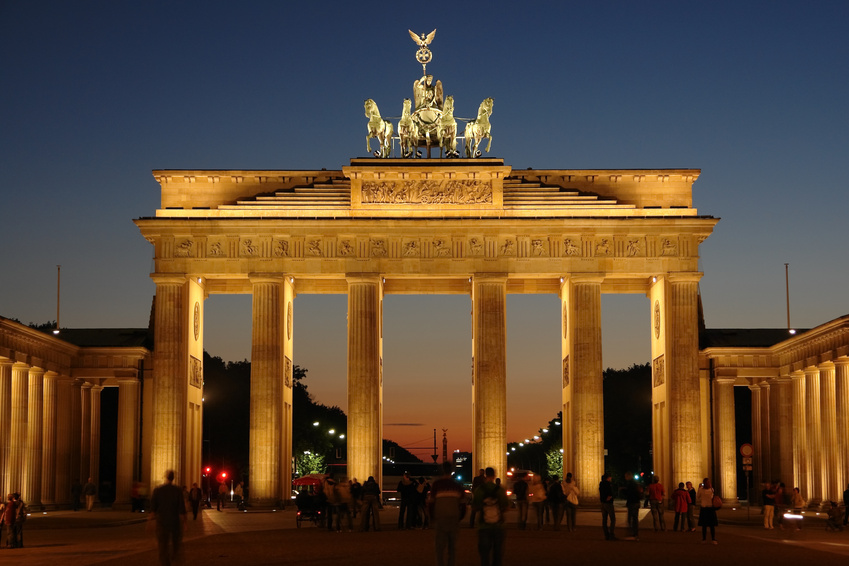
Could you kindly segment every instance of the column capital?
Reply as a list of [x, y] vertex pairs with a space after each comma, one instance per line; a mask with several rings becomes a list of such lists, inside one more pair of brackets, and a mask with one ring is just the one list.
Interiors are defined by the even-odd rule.
[[604, 274], [598, 273], [588, 273], [586, 274], [574, 274], [570, 275], [564, 279], [564, 284], [568, 282], [575, 284], [596, 284], [600, 285], [604, 282], [605, 278]]
[[248, 274], [248, 278], [251, 283], [283, 283], [287, 278], [286, 274], [278, 273], [252, 273], [254, 272]]
[[345, 277], [348, 284], [357, 283], [382, 284], [383, 279], [381, 274], [367, 273], [346, 273]]
[[819, 371], [826, 370], [832, 370], [835, 368], [835, 364], [833, 361], [829, 360], [827, 361], [821, 362], [821, 363], [817, 365], [817, 369], [821, 370]]
[[840, 357], [832, 361], [836, 367], [849, 367], [849, 357]]
[[818, 366], [810, 366], [805, 368], [804, 369], [803, 371], [805, 376], [813, 375], [817, 375], [821, 372]]
[[703, 272], [671, 272], [667, 274], [667, 279], [672, 283], [688, 283], [692, 282], [697, 283], [700, 281], [703, 276]]
[[723, 385], [733, 385], [737, 380], [737, 376], [716, 376], [712, 379], [716, 384]]
[[162, 285], [182, 285], [188, 281], [188, 276], [185, 274], [162, 274], [157, 273], [151, 274], [151, 278], [157, 286]]
[[80, 386], [84, 389], [89, 389], [93, 387], [93, 384], [87, 381], [83, 381]]

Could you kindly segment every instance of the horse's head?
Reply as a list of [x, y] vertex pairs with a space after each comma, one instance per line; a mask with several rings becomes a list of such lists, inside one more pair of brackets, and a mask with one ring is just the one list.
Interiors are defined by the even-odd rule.
[[489, 97], [489, 98], [484, 99], [479, 108], [479, 116], [485, 114], [488, 116], [492, 114], [493, 104], [494, 103], [493, 98]]
[[410, 115], [411, 109], [411, 99], [407, 98], [406, 97], [403, 101], [402, 110], [402, 115], [406, 117]]
[[366, 117], [370, 118], [374, 117], [378, 117], [380, 116], [378, 108], [376, 104], [373, 99], [366, 99], [364, 102], [365, 113]]
[[454, 108], [454, 102], [453, 95], [450, 95], [445, 98], [443, 105], [443, 114], [449, 114], [453, 112]]

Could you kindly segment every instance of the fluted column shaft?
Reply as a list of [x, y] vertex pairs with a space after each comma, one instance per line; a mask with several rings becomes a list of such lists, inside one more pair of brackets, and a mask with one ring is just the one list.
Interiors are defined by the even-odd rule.
[[6, 465], [6, 487], [9, 492], [20, 492], [23, 488], [23, 483], [27, 437], [28, 376], [29, 372], [29, 366], [22, 363], [15, 363], [12, 368], [11, 377], [11, 411], [10, 434]]
[[835, 361], [836, 432], [837, 456], [836, 480], [839, 486], [846, 488], [849, 483], [849, 358], [843, 357]]
[[281, 310], [282, 291], [280, 281], [252, 281], [252, 339], [250, 439], [251, 499], [256, 504], [272, 505], [281, 498], [278, 488], [278, 477], [280, 473], [280, 438], [283, 378]]
[[56, 380], [56, 465], [55, 488], [55, 503], [60, 504], [66, 504], [70, 502], [70, 492], [72, 479], [77, 479], [75, 474], [71, 474], [72, 428], [72, 396], [73, 392], [72, 381], [69, 377], [63, 376]]
[[807, 423], [805, 407], [806, 393], [806, 384], [804, 372], [796, 372], [791, 375], [793, 388], [792, 399], [793, 452], [794, 487], [799, 487], [803, 497], [809, 497], [809, 474], [807, 440]]
[[751, 385], [749, 388], [751, 392], [751, 416], [753, 459], [753, 466], [752, 475], [753, 481], [752, 492], [750, 497], [760, 503], [761, 484], [763, 483], [762, 446], [762, 416], [761, 418], [763, 404], [761, 401], [762, 389], [757, 385]]
[[822, 497], [828, 501], [841, 501], [843, 489], [838, 482], [837, 471], [838, 466], [837, 441], [836, 396], [835, 365], [831, 362], [820, 365], [821, 423], [821, 435], [822, 449], [820, 453], [820, 460], [822, 468]]
[[777, 405], [778, 413], [775, 421], [779, 438], [774, 445], [779, 450], [778, 465], [778, 476], [791, 490], [794, 486], [793, 481], [794, 476], [793, 459], [793, 406], [792, 402], [793, 388], [792, 379], [788, 376], [783, 376], [777, 380], [776, 387], [778, 399]]
[[761, 463], [761, 477], [763, 482], [771, 482], [774, 476], [771, 465], [772, 461], [771, 446], [771, 431], [770, 427], [771, 419], [771, 390], [770, 386], [766, 381], [762, 381], [759, 385], [760, 389], [761, 423], [760, 433], [762, 438], [760, 443], [761, 449], [760, 459]]
[[130, 499], [134, 475], [137, 447], [139, 416], [139, 380], [135, 378], [119, 379], [118, 408], [118, 427], [115, 496], [115, 504], [122, 505], [130, 503]]
[[672, 464], [673, 477], [666, 481], [668, 485], [694, 478], [703, 477], [707, 471], [702, 462], [700, 386], [698, 360], [698, 276], [681, 276], [681, 278], [670, 278], [668, 307], [669, 335], [669, 354], [668, 358], [669, 382], [668, 386]]
[[821, 399], [820, 374], [819, 369], [815, 367], [805, 368], [806, 392], [806, 403], [805, 407], [809, 474], [809, 490], [808, 501], [812, 504], [817, 504], [823, 500], [822, 464]]
[[90, 467], [96, 485], [100, 485], [99, 467], [100, 465], [100, 427], [101, 405], [101, 395], [103, 388], [101, 385], [94, 385], [91, 389], [91, 402], [90, 413], [91, 417], [90, 432]]
[[71, 482], [78, 481], [82, 486], [88, 477], [88, 471], [82, 472], [82, 427], [83, 417], [82, 413], [83, 397], [82, 381], [78, 380], [74, 380], [71, 384], [70, 427], [70, 441], [69, 474]]
[[506, 376], [506, 276], [493, 277], [477, 275], [473, 280], [472, 296], [473, 336], [473, 394], [474, 416], [473, 470], [489, 467], [493, 467], [499, 476], [504, 477], [506, 470], [506, 433], [507, 403]]
[[185, 315], [184, 295], [185, 281], [158, 280], [156, 284], [155, 315], [153, 399], [152, 416], [151, 467], [150, 474], [151, 482], [156, 483], [168, 469], [174, 470], [177, 478], [182, 478], [183, 432], [186, 403], [185, 399], [187, 364], [184, 347], [183, 319]]
[[382, 479], [382, 283], [378, 276], [348, 277], [348, 351], [347, 355], [348, 419], [348, 473], [349, 477], [366, 478], [372, 475], [379, 483]]
[[44, 369], [34, 367], [29, 369], [28, 382], [27, 421], [27, 439], [24, 472], [24, 479], [21, 494], [24, 501], [31, 505], [39, 505], [41, 501], [41, 485], [43, 426], [43, 391]]
[[10, 492], [7, 486], [6, 473], [6, 466], [7, 456], [9, 449], [9, 441], [11, 421], [11, 384], [12, 368], [13, 362], [8, 359], [0, 359], [0, 497]]
[[48, 371], [43, 377], [43, 420], [42, 443], [41, 489], [41, 504], [52, 505], [56, 503], [57, 449], [57, 373]]
[[737, 500], [736, 469], [737, 458], [735, 405], [734, 396], [734, 379], [715, 378], [714, 383], [714, 404], [715, 410], [714, 421], [716, 449], [716, 466], [721, 497], [726, 501], [732, 502]]
[[79, 464], [80, 468], [79, 475], [82, 484], [86, 483], [89, 477], [96, 481], [97, 470], [91, 469], [90, 453], [91, 447], [91, 395], [92, 383], [84, 382], [80, 388], [80, 448], [79, 452], [80, 456]]
[[604, 422], [601, 311], [601, 280], [582, 280], [572, 278], [571, 312], [573, 340], [572, 361], [570, 370], [572, 374], [573, 436], [575, 474], [581, 491], [581, 501], [593, 502], [598, 500], [597, 486], [604, 469]]

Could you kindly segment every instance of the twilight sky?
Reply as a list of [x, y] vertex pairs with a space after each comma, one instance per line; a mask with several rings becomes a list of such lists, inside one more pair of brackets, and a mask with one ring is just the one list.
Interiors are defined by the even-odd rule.
[[[152, 246], [142, 238], [131, 219], [153, 215], [160, 196], [151, 169], [338, 169], [364, 153], [363, 99], [374, 98], [384, 115], [397, 116], [421, 70], [407, 28], [420, 33], [437, 29], [429, 70], [454, 97], [457, 116], [472, 117], [483, 97], [494, 97], [492, 153], [514, 168], [701, 168], [693, 199], [701, 214], [723, 218], [702, 247], [702, 294], [708, 327], [781, 327], [786, 325], [784, 263], [789, 263], [792, 325], [809, 328], [849, 313], [847, 238], [849, 135], [849, 3], [843, 1], [505, 2], [438, 4], [368, 2], [146, 2], [8, 0], [0, 4], [0, 264], [0, 315], [38, 323], [56, 318], [56, 264], [62, 264], [62, 325], [69, 327], [146, 327], [152, 298]], [[385, 435], [408, 447], [430, 445], [434, 429], [449, 428], [449, 448], [471, 448], [471, 328], [468, 296], [387, 296], [385, 303]], [[559, 306], [555, 296], [508, 296], [508, 440], [527, 438], [554, 416], [559, 407]], [[301, 296], [295, 301], [295, 363], [309, 370], [308, 386], [320, 402], [345, 406], [345, 296]], [[620, 368], [649, 360], [649, 305], [645, 296], [603, 296], [604, 366]], [[231, 361], [250, 357], [250, 296], [211, 296], [206, 305], [206, 349]]]

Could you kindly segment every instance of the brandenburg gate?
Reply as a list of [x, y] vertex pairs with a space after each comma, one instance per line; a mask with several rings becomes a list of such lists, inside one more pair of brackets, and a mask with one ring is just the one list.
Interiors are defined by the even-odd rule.
[[692, 203], [692, 186], [700, 170], [514, 170], [498, 158], [360, 158], [337, 171], [154, 170], [161, 189], [161, 205], [154, 216], [134, 221], [155, 249], [153, 280], [156, 284], [151, 479], [173, 467], [184, 484], [199, 479], [201, 466], [202, 379], [204, 299], [211, 294], [252, 294], [252, 347], [250, 441], [251, 502], [268, 505], [287, 498], [291, 488], [292, 370], [295, 358], [293, 305], [298, 294], [347, 294], [348, 475], [381, 479], [383, 392], [382, 304], [385, 294], [468, 294], [472, 304], [473, 468], [493, 466], [502, 474], [506, 466], [506, 298], [511, 293], [552, 293], [560, 297], [562, 376], [552, 376], [551, 391], [562, 394], [564, 470], [574, 472], [586, 501], [597, 499], [595, 486], [604, 468], [601, 305], [602, 293], [638, 293], [649, 297], [646, 331], [651, 334], [654, 469], [667, 484], [708, 476], [710, 457], [709, 380], [699, 374], [698, 321], [699, 244], [710, 235], [718, 219], [699, 215]]

